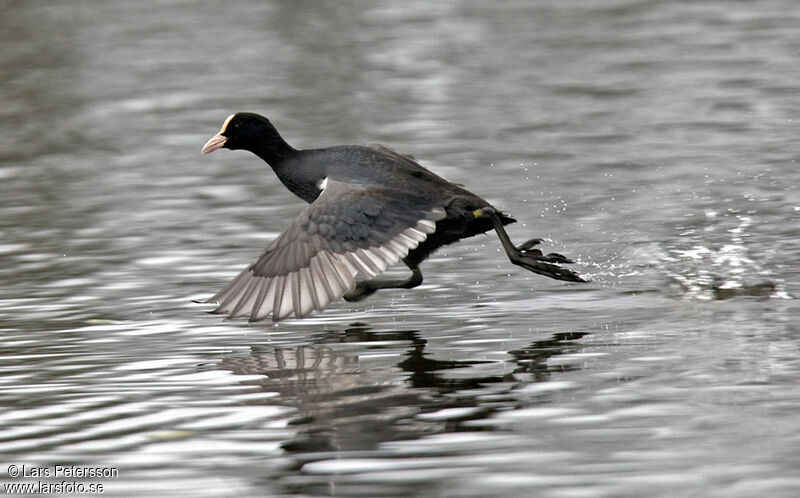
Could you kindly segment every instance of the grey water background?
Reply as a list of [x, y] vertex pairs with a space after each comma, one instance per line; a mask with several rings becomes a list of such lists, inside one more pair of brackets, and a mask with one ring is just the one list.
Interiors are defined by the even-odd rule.
[[[794, 0], [681, 2], [612, 0], [553, 2], [233, 2], [145, 1], [2, 2], [0, 22], [0, 481], [10, 483], [7, 464], [116, 466], [120, 477], [103, 480], [106, 496], [508, 496], [515, 497], [662, 496], [787, 497], [800, 495], [800, 329], [796, 296], [800, 293], [800, 10]], [[520, 219], [509, 229], [514, 240], [547, 237], [546, 248], [567, 254], [593, 283], [575, 286], [533, 275], [508, 264], [493, 233], [448, 247], [422, 266], [426, 281], [418, 290], [380, 292], [361, 304], [339, 303], [304, 320], [255, 324], [225, 320], [190, 300], [209, 297], [250, 261], [303, 207], [255, 156], [225, 151], [201, 157], [199, 149], [227, 115], [240, 109], [268, 114], [291, 144], [301, 147], [380, 142], [414, 155], [435, 172], [470, 188]]]

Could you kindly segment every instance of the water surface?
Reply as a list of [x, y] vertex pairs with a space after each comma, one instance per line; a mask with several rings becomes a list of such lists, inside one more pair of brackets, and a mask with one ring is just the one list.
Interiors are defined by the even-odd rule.
[[[642, 496], [792, 497], [800, 494], [800, 386], [800, 327], [797, 323], [800, 264], [800, 65], [800, 12], [792, 1], [618, 2], [509, 2], [501, 10], [484, 2], [339, 2], [327, 5], [250, 1], [224, 7], [216, 2], [11, 2], [0, 15], [0, 282], [0, 448], [3, 484], [8, 464], [114, 466], [121, 475], [103, 481], [108, 496]], [[225, 151], [202, 157], [198, 150], [228, 114], [242, 109], [265, 113], [297, 147], [380, 142], [417, 156], [425, 166], [476, 191], [521, 221], [509, 229], [514, 240], [544, 236], [548, 248], [571, 256], [592, 284], [572, 285], [525, 273], [508, 263], [494, 235], [477, 237], [442, 250], [423, 266], [425, 284], [414, 291], [385, 291], [360, 304], [339, 303], [304, 320], [256, 324], [224, 320], [190, 301], [210, 296], [247, 263], [303, 208], [256, 157]]]

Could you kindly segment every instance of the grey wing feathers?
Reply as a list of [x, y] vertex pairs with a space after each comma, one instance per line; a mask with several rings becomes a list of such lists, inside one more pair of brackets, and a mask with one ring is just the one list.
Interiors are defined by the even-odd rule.
[[432, 206], [423, 198], [415, 199], [412, 194], [368, 186], [356, 186], [329, 180], [322, 194], [299, 215], [282, 234], [272, 242], [257, 260], [208, 301], [219, 303], [214, 313], [228, 314], [232, 317], [248, 316], [252, 322], [271, 316], [276, 322], [292, 314], [301, 318], [314, 310], [321, 310], [354, 288], [356, 275], [371, 279], [403, 258], [436, 230], [436, 221], [446, 216], [442, 206]]

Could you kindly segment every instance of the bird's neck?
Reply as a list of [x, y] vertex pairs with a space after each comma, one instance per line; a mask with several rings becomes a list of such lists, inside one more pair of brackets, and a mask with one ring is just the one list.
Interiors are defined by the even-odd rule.
[[261, 142], [257, 148], [252, 149], [251, 151], [274, 168], [278, 166], [287, 159], [293, 157], [298, 151], [291, 146], [279, 135], [275, 135]]
[[270, 164], [273, 170], [281, 182], [294, 194], [309, 203], [313, 202], [319, 195], [321, 191], [321, 182], [327, 177], [327, 169], [324, 163], [319, 163], [315, 150], [296, 151], [276, 164]]

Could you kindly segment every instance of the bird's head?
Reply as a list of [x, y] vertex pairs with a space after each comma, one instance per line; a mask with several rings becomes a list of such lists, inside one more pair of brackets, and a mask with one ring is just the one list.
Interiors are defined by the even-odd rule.
[[256, 152], [279, 137], [278, 133], [270, 121], [266, 118], [258, 114], [246, 112], [240, 112], [227, 117], [218, 133], [209, 139], [200, 151], [205, 154], [212, 152], [220, 148], [235, 150], [242, 149]]

